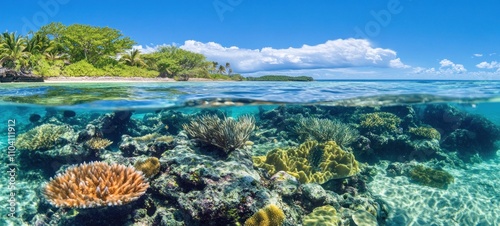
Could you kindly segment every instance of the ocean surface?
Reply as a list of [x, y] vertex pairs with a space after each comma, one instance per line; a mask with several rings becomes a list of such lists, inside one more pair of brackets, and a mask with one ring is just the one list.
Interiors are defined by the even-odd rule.
[[[326, 80], [310, 82], [227, 82], [0, 84], [0, 148], [2, 152], [0, 186], [0, 225], [256, 225], [264, 220], [269, 225], [500, 225], [500, 152], [500, 81], [371, 81]], [[95, 162], [122, 165], [136, 171], [147, 189], [131, 193], [140, 183], [127, 181], [131, 174], [93, 170], [101, 166]], [[109, 179], [113, 173], [123, 179]], [[78, 166], [72, 175], [66, 174]]]

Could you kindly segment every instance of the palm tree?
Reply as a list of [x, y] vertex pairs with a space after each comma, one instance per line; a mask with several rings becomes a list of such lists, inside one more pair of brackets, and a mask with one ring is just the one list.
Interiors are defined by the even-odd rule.
[[226, 69], [223, 65], [219, 65], [218, 72], [218, 73], [223, 74], [225, 74], [226, 73]]
[[27, 59], [30, 54], [24, 51], [26, 47], [24, 37], [23, 39], [20, 35], [16, 35], [15, 32], [11, 33], [6, 32], [2, 34], [2, 41], [0, 44], [0, 65], [12, 69], [19, 69], [23, 70], [27, 63]]
[[138, 49], [134, 49], [127, 54], [126, 54], [121, 57], [120, 60], [121, 61], [130, 66], [136, 66], [143, 67], [147, 66], [145, 62], [141, 59], [140, 52]]
[[228, 75], [231, 75], [232, 71], [231, 66], [229, 62], [226, 62], [226, 68]]
[[218, 62], [214, 61], [212, 62], [213, 66], [213, 70], [212, 73], [216, 73], [218, 69]]

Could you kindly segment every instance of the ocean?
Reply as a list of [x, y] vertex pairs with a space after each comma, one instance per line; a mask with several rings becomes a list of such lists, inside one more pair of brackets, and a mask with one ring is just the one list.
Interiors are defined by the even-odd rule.
[[312, 82], [178, 82], [156, 83], [61, 83], [0, 84], [0, 146], [3, 175], [0, 179], [0, 225], [312, 225], [500, 225], [500, 173], [499, 141], [500, 137], [500, 81], [321, 80]]

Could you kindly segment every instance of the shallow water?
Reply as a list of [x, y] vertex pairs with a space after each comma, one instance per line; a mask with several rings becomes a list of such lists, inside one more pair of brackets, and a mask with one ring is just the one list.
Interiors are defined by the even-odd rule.
[[[282, 225], [298, 225], [318, 207], [331, 206], [336, 210], [335, 220], [342, 225], [359, 222], [361, 218], [380, 225], [499, 225], [500, 193], [496, 186], [500, 179], [495, 171], [500, 165], [498, 150], [500, 115], [500, 81], [321, 81], [308, 83], [228, 82], [65, 84], [1, 84], [0, 89], [0, 112], [2, 118], [0, 144], [3, 156], [0, 202], [7, 208], [1, 208], [0, 225], [241, 225], [260, 209], [274, 203], [286, 217]], [[161, 162], [158, 171], [148, 178], [149, 188], [134, 201], [118, 206], [86, 208], [79, 206], [60, 208], [52, 205], [46, 194], [47, 183], [70, 166], [86, 162], [101, 161], [139, 167], [137, 163], [154, 156]], [[248, 138], [233, 138], [243, 129], [227, 130], [222, 139], [240, 139], [236, 148], [214, 142], [217, 131], [208, 132], [205, 140], [185, 130], [194, 121], [203, 124], [202, 115], [229, 121], [250, 117], [255, 119], [255, 128], [248, 133]], [[351, 173], [342, 175], [333, 168], [327, 168], [334, 175], [321, 180], [305, 179], [296, 171], [326, 173], [320, 164], [326, 160], [326, 142], [334, 140], [344, 156], [352, 155], [359, 169], [351, 165]], [[303, 161], [308, 167], [287, 162], [289, 168], [273, 166], [274, 171], [258, 163], [256, 157], [283, 150], [290, 159], [298, 158], [291, 153], [310, 140], [317, 140]], [[454, 180], [441, 186], [431, 186], [413, 176], [417, 165], [446, 171]], [[91, 148], [90, 139], [104, 139], [113, 143], [101, 148]], [[9, 143], [8, 129], [17, 141]], [[430, 180], [443, 180], [433, 174]], [[335, 164], [345, 164], [338, 158]], [[17, 149], [9, 153], [9, 146]]]

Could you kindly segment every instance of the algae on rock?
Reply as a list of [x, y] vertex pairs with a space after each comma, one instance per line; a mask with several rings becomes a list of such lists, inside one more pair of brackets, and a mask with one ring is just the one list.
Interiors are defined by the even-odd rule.
[[352, 176], [359, 172], [359, 168], [358, 163], [352, 153], [342, 150], [340, 146], [333, 141], [329, 141], [324, 143], [319, 143], [316, 141], [307, 141], [298, 147], [287, 150], [280, 149], [276, 149], [270, 152], [265, 156], [261, 156], [253, 157], [254, 165], [265, 169], [272, 175], [280, 171], [285, 171], [296, 178], [302, 183], [311, 183], [313, 182], [321, 184], [327, 182], [328, 180], [342, 178]]

